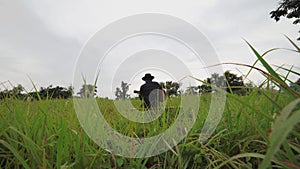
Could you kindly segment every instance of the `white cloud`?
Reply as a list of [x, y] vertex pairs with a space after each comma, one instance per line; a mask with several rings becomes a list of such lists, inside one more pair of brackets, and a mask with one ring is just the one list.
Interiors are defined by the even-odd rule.
[[[68, 85], [72, 82], [72, 74], [77, 55], [84, 44], [89, 38], [99, 30], [109, 24], [123, 17], [141, 13], [161, 13], [171, 15], [187, 21], [202, 31], [212, 44], [216, 50], [222, 62], [235, 62], [252, 64], [256, 59], [242, 38], [247, 39], [260, 53], [274, 47], [293, 48], [290, 44], [281, 34], [286, 34], [294, 39], [298, 36], [299, 26], [292, 25], [291, 21], [284, 19], [277, 23], [270, 18], [269, 12], [277, 7], [277, 2], [256, 0], [254, 1], [238, 1], [234, 0], [224, 1], [219, 0], [201, 1], [192, 0], [188, 1], [175, 1], [171, 0], [163, 1], [156, 0], [150, 1], [97, 1], [51, 0], [45, 1], [32, 0], [24, 2], [18, 1], [2, 1], [0, 7], [0, 60], [0, 81], [10, 80], [16, 83], [22, 83], [30, 87], [31, 85], [27, 77], [28, 74], [34, 81], [42, 86], [46, 86], [51, 84]], [[266, 58], [272, 63], [279, 64], [283, 62], [300, 68], [299, 54], [276, 52]], [[250, 77], [255, 81], [261, 81], [262, 78], [256, 74]], [[233, 66], [223, 66], [227, 69], [231, 69], [238, 73]], [[284, 60], [282, 59], [282, 55], [289, 55]], [[240, 68], [243, 72], [248, 69]], [[113, 63], [111, 64], [117, 65], [120, 63]]]
[[80, 47], [77, 42], [69, 38], [63, 38], [58, 36], [49, 30], [35, 15], [34, 13], [15, 1], [5, 1], [0, 7], [0, 18], [1, 22], [0, 39], [0, 57], [2, 62], [0, 62], [1, 72], [0, 81], [10, 80], [15, 83], [21, 83], [29, 88], [32, 86], [27, 76], [31, 77], [33, 80], [42, 85], [67, 83], [64, 79], [68, 78], [68, 81], [71, 81], [71, 75], [73, 68], [74, 61], [76, 57]]

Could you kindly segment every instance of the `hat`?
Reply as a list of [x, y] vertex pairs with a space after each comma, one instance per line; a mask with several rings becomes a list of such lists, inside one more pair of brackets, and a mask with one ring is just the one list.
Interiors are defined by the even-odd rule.
[[146, 75], [141, 79], [145, 81], [146, 79], [150, 79], [150, 80], [154, 79], [154, 75], [153, 77], [150, 73], [146, 73], [148, 74], [144, 74]]

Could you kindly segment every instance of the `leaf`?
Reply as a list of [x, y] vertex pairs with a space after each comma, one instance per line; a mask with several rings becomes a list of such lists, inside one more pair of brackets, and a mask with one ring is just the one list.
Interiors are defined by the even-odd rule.
[[258, 59], [263, 65], [270, 74], [271, 75], [277, 79], [284, 83], [284, 82], [280, 77], [273, 69], [263, 58], [254, 48], [247, 40], [246, 42], [251, 49], [257, 57]]
[[124, 164], [124, 160], [120, 158], [116, 159], [116, 160], [118, 167], [120, 167]]
[[[265, 52], [261, 55], [263, 57], [267, 54], [273, 51], [281, 49], [279, 48], [274, 48], [272, 49], [271, 49]], [[245, 78], [247, 78], [250, 74], [253, 69], [254, 68], [250, 68], [250, 69], [246, 75]], [[259, 60], [258, 58], [253, 64], [252, 66], [254, 67], [257, 63]]]
[[[244, 64], [238, 63], [223, 63], [219, 64], [216, 64], [219, 65], [223, 64], [223, 65], [227, 64], [231, 64], [241, 66], [249, 67], [257, 70], [263, 74], [263, 75], [272, 80], [272, 82], [273, 82], [280, 88], [284, 91], [288, 93], [289, 95], [294, 97], [295, 98], [299, 98], [300, 96], [300, 94], [291, 89], [282, 79], [278, 79], [265, 71], [259, 68], [251, 66], [251, 65]], [[216, 65], [212, 65], [215, 66], [216, 66]]]
[[284, 35], [290, 42], [297, 50], [299, 53], [300, 51], [300, 47], [297, 46], [288, 36]]
[[267, 168], [276, 152], [279, 150], [280, 146], [286, 139], [289, 133], [293, 128], [300, 120], [300, 110], [298, 110], [293, 113], [293, 109], [300, 103], [300, 99], [297, 99], [291, 103], [283, 109], [281, 113], [277, 118], [274, 123], [274, 127], [272, 132], [270, 135], [270, 145], [263, 161], [259, 167], [260, 169]]
[[25, 169], [30, 169], [30, 168], [26, 162], [21, 156], [18, 152], [18, 150], [17, 150], [12, 146], [8, 143], [1, 139], [0, 138], [0, 143], [2, 144], [12, 152], [17, 159], [18, 159]]
[[42, 100], [38, 91], [35, 84], [34, 84], [32, 80], [28, 75], [28, 77], [30, 80], [32, 84], [37, 95], [39, 101], [41, 101]]
[[62, 162], [63, 151], [66, 132], [66, 125], [67, 125], [66, 123], [62, 123], [61, 130], [58, 138], [57, 149], [56, 162], [56, 166], [59, 167], [61, 166]]
[[290, 69], [288, 69], [282, 66], [274, 65], [275, 66], [278, 68], [286, 71], [294, 74], [300, 76], [300, 73], [297, 72]]
[[243, 158], [251, 157], [258, 158], [264, 158], [264, 155], [256, 153], [245, 153], [241, 154], [238, 154], [221, 163], [221, 164], [214, 168], [216, 169], [220, 168], [228, 163], [229, 163], [234, 160], [236, 159]]

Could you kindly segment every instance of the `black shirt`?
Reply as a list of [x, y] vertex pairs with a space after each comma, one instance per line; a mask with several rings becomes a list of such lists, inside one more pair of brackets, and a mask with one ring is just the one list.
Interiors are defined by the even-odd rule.
[[141, 86], [140, 89], [140, 95], [141, 99], [144, 99], [145, 104], [146, 105], [144, 106], [149, 108], [150, 107], [150, 103], [149, 96], [152, 91], [156, 89], [160, 89], [161, 90], [162, 88], [160, 84], [156, 82], [147, 82]]

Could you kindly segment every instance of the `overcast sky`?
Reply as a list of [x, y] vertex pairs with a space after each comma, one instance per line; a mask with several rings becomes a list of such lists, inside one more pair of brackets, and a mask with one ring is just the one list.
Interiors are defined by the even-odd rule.
[[[247, 40], [261, 53], [274, 47], [287, 48], [293, 48], [283, 35], [284, 34], [293, 39], [297, 39], [300, 27], [292, 24], [290, 20], [283, 19], [277, 23], [270, 17], [269, 12], [277, 7], [277, 1], [267, 0], [239, 0], [179, 1], [170, 0], [134, 1], [97, 1], [59, 0], [0, 0], [0, 82], [10, 81], [14, 85], [21, 83], [28, 90], [33, 89], [29, 77], [39, 87], [45, 87], [51, 84], [56, 85], [68, 86], [72, 84], [73, 74], [78, 56], [84, 47], [97, 32], [108, 25], [122, 18], [133, 15], [145, 13], [159, 13], [176, 17], [189, 23], [198, 29], [208, 40], [218, 55], [220, 62], [235, 62], [252, 64], [256, 58], [243, 39]], [[135, 89], [142, 83], [140, 79], [143, 74], [150, 70], [136, 70], [141, 73], [130, 77], [126, 76], [127, 66], [129, 72], [136, 63], [130, 64], [129, 59], [120, 64], [117, 59], [107, 60], [106, 67], [101, 68], [100, 74], [106, 71], [102, 76], [111, 76], [115, 85], [120, 79], [131, 83], [131, 90]], [[299, 54], [286, 51], [277, 51], [265, 57], [270, 63], [278, 65], [286, 64], [288, 66], [295, 65], [294, 70], [299, 71], [300, 63]], [[158, 81], [167, 80], [177, 80], [181, 77], [157, 72], [153, 69], [150, 73], [154, 74]], [[105, 91], [100, 91], [99, 96], [113, 96], [112, 91], [107, 91], [105, 87], [116, 88], [104, 80], [100, 84]], [[223, 66], [224, 71], [229, 69], [236, 73], [240, 74], [238, 69], [244, 74], [249, 69], [233, 66]], [[162, 56], [162, 63], [170, 66], [168, 53], [157, 51], [157, 56]], [[264, 78], [254, 71], [249, 78], [258, 84]], [[123, 68], [110, 74], [108, 69], [123, 64]], [[198, 71], [188, 65], [193, 65], [193, 61], [186, 59], [184, 63], [188, 68]], [[198, 78], [203, 79], [207, 77], [207, 73], [198, 73]], [[139, 58], [139, 53], [131, 57]], [[142, 53], [144, 57], [149, 55], [146, 53]], [[299, 77], [292, 76], [294, 80]], [[204, 71], [199, 68], [199, 72]]]

